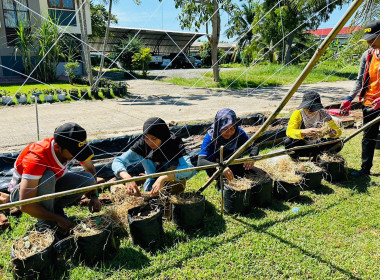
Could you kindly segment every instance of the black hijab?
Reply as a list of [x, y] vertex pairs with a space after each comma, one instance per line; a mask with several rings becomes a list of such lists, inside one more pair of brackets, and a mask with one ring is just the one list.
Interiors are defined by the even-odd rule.
[[[238, 147], [237, 147], [239, 136], [239, 129], [238, 129], [241, 124], [241, 119], [237, 118], [236, 114], [232, 109], [225, 108], [218, 111], [215, 117], [214, 123], [208, 133], [211, 137], [211, 139], [215, 145], [214, 152], [218, 151], [222, 145], [226, 151], [230, 150], [231, 152], [235, 151]], [[221, 135], [221, 130], [229, 125], [232, 125], [235, 129], [235, 133], [228, 139], [224, 139]]]
[[[150, 118], [144, 123], [143, 128], [143, 134], [131, 148], [131, 150], [142, 156], [155, 162], [168, 162], [176, 160], [185, 155], [185, 148], [183, 143], [180, 137], [176, 137], [174, 134], [170, 133], [169, 129], [165, 122], [161, 118], [153, 117], [155, 118]], [[156, 137], [162, 141], [161, 145], [157, 149], [153, 150], [144, 142], [144, 137], [147, 133]]]

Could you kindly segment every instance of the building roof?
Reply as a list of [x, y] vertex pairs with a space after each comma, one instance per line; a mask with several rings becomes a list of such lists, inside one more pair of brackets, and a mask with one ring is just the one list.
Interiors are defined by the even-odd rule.
[[[326, 36], [330, 33], [333, 28], [326, 28], [324, 29], [311, 30], [304, 32], [307, 33], [314, 34], [318, 36]], [[338, 34], [338, 36], [341, 35], [348, 35], [359, 30], [362, 27], [360, 26], [356, 26], [354, 27], [343, 27]]]
[[[176, 31], [149, 29], [123, 27], [110, 27], [110, 37], [106, 49], [107, 52], [115, 52], [115, 47], [120, 41], [120, 40], [129, 36], [138, 36], [146, 47], [150, 48], [152, 53], [157, 55], [162, 54], [178, 53], [181, 50], [187, 51], [193, 43], [199, 38], [205, 35], [204, 33], [200, 33]], [[104, 38], [90, 39], [90, 45], [97, 50], [102, 50]]]

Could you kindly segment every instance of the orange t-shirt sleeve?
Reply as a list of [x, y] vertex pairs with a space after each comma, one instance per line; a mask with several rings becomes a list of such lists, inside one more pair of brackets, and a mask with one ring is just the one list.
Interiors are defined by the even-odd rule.
[[40, 179], [47, 168], [47, 166], [45, 162], [40, 158], [34, 154], [33, 153], [29, 153], [24, 157], [22, 162], [23, 170], [22, 178], [29, 179]]

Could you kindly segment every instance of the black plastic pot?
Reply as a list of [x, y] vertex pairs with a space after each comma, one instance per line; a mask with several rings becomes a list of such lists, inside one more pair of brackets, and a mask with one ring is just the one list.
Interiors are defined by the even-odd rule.
[[319, 160], [318, 165], [323, 168], [324, 172], [323, 173], [323, 178], [327, 181], [331, 182], [335, 182], [340, 181], [346, 178], [346, 173], [345, 162], [344, 160], [339, 162], [330, 162], [322, 160]]
[[251, 189], [250, 189], [239, 191], [232, 189], [228, 184], [224, 184], [224, 210], [229, 213], [231, 214], [240, 213], [245, 213], [250, 209], [251, 205]]
[[272, 194], [273, 182], [269, 177], [268, 180], [258, 184], [254, 185], [252, 185], [251, 190], [251, 204], [254, 206], [263, 207], [268, 206], [272, 204]]
[[323, 177], [323, 171], [311, 172], [301, 171], [297, 171], [296, 174], [302, 175], [303, 179], [301, 186], [304, 190], [312, 190], [319, 189], [321, 186], [322, 181]]
[[162, 237], [163, 233], [162, 218], [162, 211], [158, 210], [156, 214], [148, 218], [142, 219], [134, 219], [140, 212], [140, 216], [143, 216], [145, 212], [149, 212], [154, 208], [149, 204], [147, 205], [141, 206], [133, 208], [128, 211], [128, 220], [131, 234], [133, 242], [138, 245], [144, 248], [151, 249], [155, 248], [161, 245]]
[[[180, 228], [186, 230], [195, 230], [201, 228], [203, 225], [203, 221], [205, 213], [205, 197], [200, 194], [196, 196], [201, 200], [190, 204], [182, 204], [172, 203], [172, 218], [174, 223]], [[192, 193], [183, 193], [178, 196], [184, 198], [195, 195]]]
[[300, 194], [300, 187], [298, 184], [290, 183], [282, 181], [279, 181], [275, 180], [273, 186], [273, 196], [278, 199], [287, 201], [295, 198], [299, 196]]
[[379, 150], [380, 150], [380, 131], [377, 137], [377, 140], [375, 148]]
[[56, 263], [56, 255], [53, 246], [54, 241], [50, 246], [43, 250], [23, 260], [15, 258], [14, 248], [12, 245], [11, 254], [13, 268], [12, 271], [15, 279], [51, 279], [51, 274], [54, 270], [54, 267]]
[[[74, 257], [79, 258], [87, 263], [92, 263], [103, 260], [112, 253], [118, 248], [120, 243], [115, 237], [111, 224], [107, 228], [96, 234], [87, 236], [79, 237], [75, 239], [75, 243], [74, 247], [76, 247], [75, 253]], [[95, 220], [98, 217], [94, 217]]]

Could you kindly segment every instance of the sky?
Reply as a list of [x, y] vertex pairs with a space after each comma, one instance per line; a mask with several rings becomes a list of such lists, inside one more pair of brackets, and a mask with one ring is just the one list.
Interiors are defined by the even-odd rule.
[[[141, 5], [136, 5], [133, 0], [118, 0], [113, 6], [112, 13], [116, 15], [119, 21], [116, 26], [123, 27], [143, 28], [150, 29], [160, 29], [174, 31], [190, 31], [188, 30], [181, 30], [179, 20], [177, 19], [180, 9], [175, 9], [174, 0], [164, 0], [160, 2], [157, 0], [141, 0]], [[329, 21], [321, 24], [320, 28], [333, 28], [335, 25], [347, 9], [349, 5], [345, 5], [342, 9], [337, 8], [331, 15]], [[232, 39], [228, 39], [224, 34], [225, 27], [224, 27], [228, 20], [227, 14], [223, 12], [221, 15], [222, 21], [221, 41], [233, 41]], [[205, 33], [205, 27], [202, 27], [200, 32]], [[207, 40], [204, 36], [201, 40]], [[99, 0], [94, 2], [100, 2]]]

